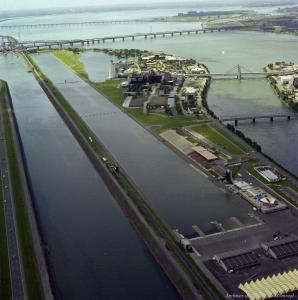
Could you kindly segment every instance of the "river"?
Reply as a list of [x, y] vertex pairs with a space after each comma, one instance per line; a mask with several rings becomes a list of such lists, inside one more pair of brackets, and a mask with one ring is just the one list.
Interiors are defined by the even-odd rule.
[[8, 82], [23, 144], [44, 239], [48, 246], [49, 255], [59, 299], [73, 300], [78, 299], [179, 299], [177, 292], [153, 258], [140, 238], [132, 228], [127, 218], [125, 218], [117, 203], [110, 193], [81, 148], [49, 101], [31, 73], [28, 73], [20, 60], [15, 56], [9, 55], [0, 57], [0, 77]]
[[[207, 65], [211, 72], [228, 72], [240, 64], [243, 71], [261, 71], [263, 67], [270, 63], [277, 61], [298, 62], [298, 37], [287, 35], [282, 35], [270, 33], [248, 32], [238, 32], [211, 33], [170, 38], [161, 38], [149, 40], [138, 39], [134, 41], [118, 42], [102, 45], [96, 47], [127, 48], [135, 48], [172, 53], [185, 57], [192, 58]], [[208, 96], [210, 107], [219, 116], [236, 116], [259, 115], [293, 113], [278, 97], [271, 88], [267, 80], [263, 79], [245, 80], [239, 81], [231, 80], [213, 81]], [[285, 122], [280, 120], [272, 123], [263, 122], [239, 124], [239, 129], [262, 146], [263, 151], [296, 175], [298, 175], [298, 161], [296, 153], [298, 146], [298, 121]]]
[[[13, 99], [17, 114], [39, 211], [42, 221], [42, 228], [49, 246], [51, 260], [60, 292], [64, 299], [94, 299], [100, 294], [104, 300], [113, 291], [114, 298], [134, 297], [138, 293], [144, 295], [141, 299], [176, 299], [177, 295], [144, 246], [134, 233], [111, 196], [79, 147], [30, 74], [26, 73], [17, 61], [8, 56], [5, 60], [2, 56], [0, 62], [0, 76], [7, 79], [12, 89]], [[226, 221], [231, 216], [245, 216], [247, 209], [246, 204], [217, 191], [176, 156], [139, 129], [135, 131], [135, 124], [125, 121], [134, 132], [133, 142], [138, 141], [145, 152], [140, 153], [133, 147], [117, 150], [114, 146], [125, 141], [122, 135], [127, 127], [120, 130], [104, 116], [99, 119], [86, 119], [105, 142], [113, 146], [113, 154], [122, 161], [126, 160], [125, 167], [131, 169], [137, 182], [147, 179], [146, 186], [142, 187], [148, 194], [153, 204], [172, 226], [177, 225], [186, 233], [190, 233], [190, 225], [194, 222], [206, 229], [210, 229], [210, 220]], [[239, 64], [249, 70], [258, 71], [266, 64], [279, 60], [298, 62], [298, 38], [293, 36], [248, 32], [224, 32], [169, 38], [171, 37], [110, 43], [106, 43], [103, 47], [124, 48], [137, 48], [151, 50], [160, 50], [195, 59], [206, 64], [213, 72], [226, 72]], [[244, 115], [249, 113], [288, 112], [288, 108], [284, 106], [271, 89], [265, 80], [248, 80], [246, 81], [217, 81], [212, 83], [208, 98], [211, 107], [219, 116]], [[248, 123], [239, 126], [245, 133], [260, 144], [265, 152], [296, 174], [298, 163], [296, 152], [298, 146], [297, 121], [279, 121], [273, 123], [259, 122], [255, 125]], [[117, 24], [88, 27], [51, 30], [45, 29], [5, 32], [22, 39], [67, 39], [72, 38], [105, 36], [125, 32], [134, 32], [167, 30], [179, 28], [192, 28], [194, 24], [166, 24], [160, 23], [145, 23], [139, 26], [132, 24], [121, 25]], [[186, 172], [177, 175], [180, 179], [187, 175], [190, 181], [179, 181], [179, 192], [174, 193], [178, 182], [173, 181], [173, 190], [168, 189], [162, 198], [156, 176], [161, 174], [167, 185], [171, 184], [172, 172], [167, 171], [182, 168]], [[77, 106], [85, 115], [98, 105], [87, 98], [88, 106]], [[93, 77], [101, 80], [105, 75], [105, 71], [99, 67], [101, 74], [97, 74], [93, 64]], [[141, 174], [134, 157], [142, 160], [145, 165]], [[109, 112], [115, 112], [115, 108], [105, 104], [104, 99], [98, 99]], [[159, 165], [162, 160], [162, 168], [154, 163], [155, 153], [160, 153]], [[107, 133], [112, 132], [117, 137], [112, 141]], [[67, 75], [63, 68], [60, 80]], [[107, 132], [100, 131], [100, 124]], [[150, 152], [151, 143], [156, 144]], [[122, 283], [115, 288], [115, 282]], [[134, 256], [127, 255], [133, 250]], [[144, 12], [137, 16], [147, 16]], [[127, 260], [131, 267], [127, 270]], [[28, 24], [28, 19], [24, 19], [24, 23]], [[40, 22], [40, 18], [31, 22]], [[151, 171], [150, 176], [144, 170]], [[46, 24], [53, 17], [48, 17]]]

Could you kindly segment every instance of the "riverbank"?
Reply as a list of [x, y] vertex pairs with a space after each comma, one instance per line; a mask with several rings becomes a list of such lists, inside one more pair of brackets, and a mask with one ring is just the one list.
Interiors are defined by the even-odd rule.
[[[123, 110], [135, 120], [144, 126], [148, 126], [154, 128], [158, 134], [159, 133], [170, 128], [180, 128], [183, 126], [188, 126], [197, 124], [198, 122], [207, 119], [203, 114], [197, 115], [191, 115], [185, 116], [181, 115], [173, 116], [159, 112], [152, 112], [144, 113], [142, 108], [135, 108], [129, 109], [122, 106], [124, 100], [123, 95], [125, 91], [121, 86], [121, 83], [125, 80], [124, 78], [114, 79], [108, 79], [104, 82], [99, 83], [88, 80], [88, 74], [78, 56], [81, 51], [85, 51], [87, 50], [75, 49], [75, 52], [68, 50], [46, 51], [46, 53], [50, 53], [56, 56], [59, 60], [70, 68], [86, 81], [98, 90], [117, 106]], [[131, 58], [140, 57], [143, 55], [151, 55], [153, 53], [145, 50], [125, 49], [89, 49], [86, 51], [99, 51], [109, 55], [121, 58]], [[209, 84], [203, 86], [201, 93], [202, 99], [206, 96], [209, 86]]]
[[[110, 174], [108, 178], [103, 177], [104, 180], [108, 180], [107, 184], [109, 188], [113, 187], [111, 180], [116, 180], [132, 200], [138, 208], [138, 210], [156, 232], [158, 236], [162, 236], [166, 240], [169, 247], [178, 258], [179, 263], [185, 266], [185, 263], [190, 259], [186, 254], [186, 259], [184, 252], [176, 242], [171, 231], [151, 208], [138, 189], [129, 179], [125, 173], [101, 143], [88, 128], [71, 107], [57, 90], [42, 74], [38, 68], [35, 68], [39, 75], [39, 79], [45, 90], [57, 99], [54, 103], [59, 103], [67, 113], [76, 126], [79, 128], [75, 136], [79, 134], [84, 136], [84, 140], [79, 140], [79, 142], [84, 141], [84, 150], [88, 146], [92, 151], [94, 157], [92, 161], [100, 168], [101, 172], [105, 171], [104, 174]], [[173, 263], [168, 264], [161, 259], [157, 261], [166, 269], [169, 276], [182, 294], [185, 294], [185, 289], [184, 285], [185, 279], [181, 279], [181, 274], [173, 272]], [[125, 205], [126, 209], [132, 208], [128, 205], [120, 198], [120, 205]], [[193, 280], [198, 280], [195, 274], [197, 274], [198, 270], [194, 273], [193, 268], [190, 272], [195, 279]], [[99, 159], [101, 157], [106, 163], [106, 165], [102, 171], [102, 164]], [[161, 248], [163, 253], [168, 257], [168, 250]], [[151, 251], [155, 251], [154, 248], [148, 239]], [[147, 234], [146, 234], [141, 236], [145, 239]], [[48, 87], [47, 88], [42, 84], [46, 83]], [[90, 151], [85, 152], [90, 156]], [[111, 189], [112, 194], [115, 189]], [[188, 293], [193, 289], [191, 288], [187, 293]], [[204, 293], [201, 289], [200, 292]]]
[[[0, 294], [0, 299], [12, 299], [11, 282], [10, 269], [8, 252], [7, 229], [5, 217], [5, 203], [3, 195], [2, 183], [2, 179], [5, 175], [5, 171], [1, 168], [0, 191], [0, 263], [1, 267], [0, 272], [0, 287], [1, 285]], [[6, 95], [5, 83], [0, 80], [0, 103], [2, 104]], [[1, 114], [3, 113], [1, 107]]]
[[20, 143], [16, 122], [8, 89], [6, 88], [6, 99], [2, 102], [3, 108], [4, 129], [7, 146], [11, 183], [13, 191], [14, 205], [21, 256], [22, 268], [24, 273], [26, 293], [30, 299], [52, 299], [50, 288], [48, 282], [47, 270], [44, 268], [43, 259], [43, 251], [42, 249], [36, 222], [26, 178], [25, 171], [23, 164], [22, 146], [16, 143]]
[[264, 69], [265, 72], [282, 72], [286, 73], [287, 72], [292, 73], [291, 75], [277, 76], [279, 75], [274, 76], [270, 76], [268, 79], [271, 86], [281, 100], [287, 105], [294, 110], [298, 112], [298, 76], [296, 75], [298, 72], [298, 66], [293, 63], [276, 62], [268, 65]]

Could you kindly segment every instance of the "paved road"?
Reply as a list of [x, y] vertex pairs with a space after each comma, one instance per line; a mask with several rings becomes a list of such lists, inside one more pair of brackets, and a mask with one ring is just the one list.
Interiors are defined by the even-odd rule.
[[6, 225], [8, 248], [9, 260], [10, 268], [12, 289], [13, 299], [18, 300], [25, 299], [24, 293], [23, 278], [23, 274], [21, 268], [21, 262], [20, 253], [17, 236], [17, 232], [15, 219], [13, 198], [8, 168], [8, 160], [5, 143], [2, 114], [0, 114], [0, 151], [1, 167], [1, 171], [3, 190], [4, 208]]

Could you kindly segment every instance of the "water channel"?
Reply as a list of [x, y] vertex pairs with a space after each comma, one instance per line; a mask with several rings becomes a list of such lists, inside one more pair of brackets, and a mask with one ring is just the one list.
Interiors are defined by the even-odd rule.
[[31, 73], [28, 73], [23, 64], [16, 56], [9, 55], [0, 57], [0, 78], [8, 81], [27, 161], [43, 235], [48, 247], [49, 255], [59, 299], [149, 299], [179, 299], [178, 294], [159, 266], [148, 251], [142, 240], [135, 232], [89, 161], [81, 148], [47, 98]]

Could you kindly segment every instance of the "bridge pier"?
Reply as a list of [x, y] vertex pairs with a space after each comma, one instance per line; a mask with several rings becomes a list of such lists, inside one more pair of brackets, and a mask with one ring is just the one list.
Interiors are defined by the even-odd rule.
[[288, 116], [287, 119], [290, 120], [291, 120], [291, 116]]
[[113, 38], [112, 41], [115, 42], [115, 38]]
[[198, 30], [197, 31], [196, 29], [195, 34], [198, 34]]
[[171, 34], [172, 38], [174, 35], [173, 31]]
[[238, 126], [238, 120], [236, 118], [234, 121], [234, 125], [237, 126]]
[[270, 118], [271, 123], [272, 122], [273, 122], [274, 119], [272, 115]]
[[189, 31], [187, 33], [189, 36], [191, 32]]
[[146, 35], [144, 35], [144, 38], [147, 39], [149, 37]]
[[256, 122], [256, 118], [252, 118], [252, 122], [255, 123]]
[[92, 44], [96, 43], [94, 42], [96, 41], [92, 40]]
[[182, 32], [179, 32], [180, 36], [182, 36]]
[[135, 36], [132, 36], [132, 40], [135, 40]]
[[84, 46], [84, 41], [81, 41], [81, 45]]
[[124, 42], [125, 41], [125, 37], [122, 37], [122, 41]]
[[163, 33], [162, 36], [165, 37], [165, 33]]
[[156, 34], [154, 34], [153, 37], [156, 38]]
[[206, 30], [203, 30], [203, 33], [206, 33]]

